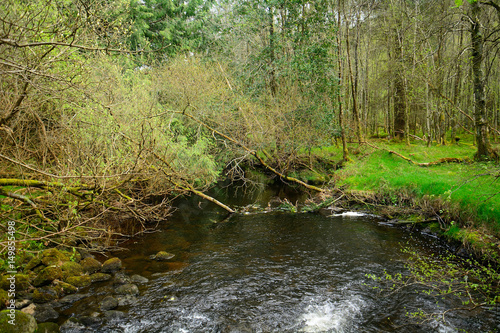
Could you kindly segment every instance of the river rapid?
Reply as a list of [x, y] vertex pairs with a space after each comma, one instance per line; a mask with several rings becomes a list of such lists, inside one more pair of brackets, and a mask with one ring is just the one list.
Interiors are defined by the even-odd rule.
[[[209, 204], [201, 202], [184, 202], [160, 232], [144, 235], [125, 244], [128, 250], [115, 254], [122, 259], [127, 274], [140, 274], [150, 281], [140, 286], [140, 295], [135, 303], [118, 309], [127, 313], [124, 319], [104, 322], [98, 332], [375, 332], [498, 332], [500, 319], [498, 310], [479, 310], [471, 312], [450, 311], [446, 316], [446, 322], [431, 320], [416, 326], [417, 319], [411, 318], [406, 314], [422, 310], [429, 313], [442, 312], [461, 305], [447, 300], [436, 300], [408, 287], [394, 294], [380, 293], [376, 283], [366, 274], [383, 275], [384, 271], [394, 274], [405, 273], [404, 263], [409, 257], [400, 251], [404, 247], [416, 252], [434, 253], [446, 251], [434, 238], [393, 227], [377, 216], [355, 213], [331, 214], [286, 213], [263, 209], [273, 195], [234, 197], [233, 201], [249, 206], [222, 223], [223, 215]], [[102, 295], [94, 300], [78, 303], [65, 311], [67, 317], [93, 311]], [[160, 262], [150, 259], [151, 255], [162, 250], [176, 255], [170, 260]], [[88, 293], [98, 295], [104, 285], [92, 285]]]

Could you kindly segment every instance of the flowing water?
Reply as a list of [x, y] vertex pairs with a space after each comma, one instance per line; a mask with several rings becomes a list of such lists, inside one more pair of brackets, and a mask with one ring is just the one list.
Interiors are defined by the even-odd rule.
[[[468, 332], [498, 332], [500, 315], [494, 311], [478, 310], [474, 312], [448, 312], [445, 323], [431, 320], [422, 325], [412, 325], [416, 321], [405, 315], [422, 309], [427, 312], [441, 312], [458, 305], [432, 299], [408, 289], [391, 295], [380, 294], [366, 274], [382, 275], [385, 269], [392, 274], [405, 271], [403, 262], [408, 258], [399, 250], [404, 246], [416, 251], [437, 252], [442, 250], [433, 239], [412, 235], [407, 232], [389, 225], [376, 216], [357, 214], [342, 214], [331, 216], [269, 212], [238, 214], [223, 223], [213, 223], [222, 220], [220, 212], [196, 205], [185, 205], [160, 232], [146, 235], [127, 244], [129, 251], [119, 254], [128, 273], [146, 276], [150, 281], [140, 287], [141, 293], [136, 304], [118, 309], [127, 312], [125, 319], [108, 322], [100, 328], [100, 332], [371, 332], [456, 332], [462, 329]], [[161, 249], [177, 255], [169, 261], [158, 262], [148, 258]], [[84, 311], [76, 305], [67, 311]], [[92, 309], [92, 304], [86, 303], [86, 309]]]

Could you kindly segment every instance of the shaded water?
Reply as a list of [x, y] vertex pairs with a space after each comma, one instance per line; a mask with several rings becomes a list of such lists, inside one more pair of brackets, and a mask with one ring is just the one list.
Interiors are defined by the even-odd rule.
[[[329, 216], [281, 213], [238, 214], [225, 223], [213, 224], [222, 217], [205, 206], [203, 214], [198, 214], [194, 205], [186, 212], [180, 211], [161, 232], [147, 235], [127, 245], [129, 252], [120, 254], [128, 273], [144, 275], [151, 281], [141, 287], [141, 294], [137, 303], [120, 309], [128, 312], [126, 319], [105, 323], [100, 332], [351, 332], [455, 332], [461, 329], [471, 332], [498, 331], [498, 313], [482, 311], [472, 313], [452, 312], [447, 315], [447, 323], [429, 322], [422, 326], [413, 325], [404, 314], [422, 309], [428, 312], [440, 312], [457, 305], [444, 302], [436, 304], [435, 300], [409, 290], [384, 297], [372, 288], [374, 284], [365, 275], [369, 273], [381, 275], [386, 270], [392, 273], [403, 272], [405, 255], [399, 251], [403, 245], [417, 251], [441, 251], [432, 247], [430, 240], [420, 237], [410, 237], [408, 233], [385, 224], [379, 218], [372, 216]], [[156, 262], [148, 258], [159, 250], [165, 250], [177, 255], [168, 262]], [[75, 306], [71, 311], [82, 311]]]

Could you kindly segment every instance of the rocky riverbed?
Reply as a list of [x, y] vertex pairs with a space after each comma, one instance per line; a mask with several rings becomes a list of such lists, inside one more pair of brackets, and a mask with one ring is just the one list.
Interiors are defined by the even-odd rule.
[[[42, 332], [46, 333], [59, 332], [67, 333], [86, 332], [92, 332], [106, 321], [118, 320], [127, 315], [120, 311], [120, 307], [134, 304], [140, 292], [139, 286], [148, 282], [148, 278], [138, 275], [130, 276], [126, 274], [119, 258], [114, 257], [101, 262], [92, 255], [84, 251], [73, 250], [72, 252], [51, 248], [41, 252], [27, 261], [22, 271], [14, 275], [6, 274], [2, 275], [0, 282], [0, 315], [0, 332], [25, 333]], [[90, 299], [93, 305], [87, 307], [89, 311], [85, 311], [75, 316], [60, 316], [64, 311], [79, 301], [82, 307], [86, 307], [85, 299]], [[160, 250], [156, 255], [151, 256], [151, 260], [161, 261], [170, 259], [174, 255]], [[87, 286], [108, 281], [93, 294], [86, 293]]]

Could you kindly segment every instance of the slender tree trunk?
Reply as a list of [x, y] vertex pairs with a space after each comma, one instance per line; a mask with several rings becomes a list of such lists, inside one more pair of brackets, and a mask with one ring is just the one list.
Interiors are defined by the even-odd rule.
[[339, 116], [339, 123], [341, 134], [342, 143], [343, 159], [344, 161], [348, 161], [349, 157], [348, 156], [349, 154], [346, 141], [344, 126], [343, 121], [344, 121], [343, 108], [341, 89], [343, 82], [343, 77], [342, 72], [343, 70], [341, 52], [341, 44], [340, 31], [341, 27], [340, 10], [337, 10], [337, 25], [338, 29], [337, 34], [337, 56], [338, 62], [339, 88], [338, 94]]
[[356, 135], [359, 143], [361, 143], [364, 141], [361, 129], [361, 123], [357, 99], [357, 89], [355, 81], [353, 74], [351, 63], [350, 47], [349, 38], [349, 21], [346, 16], [344, 11], [344, 19], [346, 22], [346, 48], [347, 54], [348, 70], [350, 78], [353, 108], [353, 114], [355, 122], [356, 131]]
[[270, 71], [269, 69], [270, 90], [273, 97], [276, 97], [277, 91], [277, 86], [275, 70], [275, 45], [274, 16], [274, 12], [272, 6], [269, 9], [269, 37], [270, 59]]
[[480, 18], [481, 9], [478, 1], [471, 3], [471, 30], [472, 52], [472, 66], [474, 81], [473, 80], [474, 100], [474, 108], [475, 134], [477, 146], [477, 151], [475, 157], [478, 160], [484, 160], [489, 158], [491, 152], [488, 134], [488, 128], [485, 103], [484, 81], [484, 77], [482, 69], [483, 59], [483, 48], [484, 40], [481, 29]]

